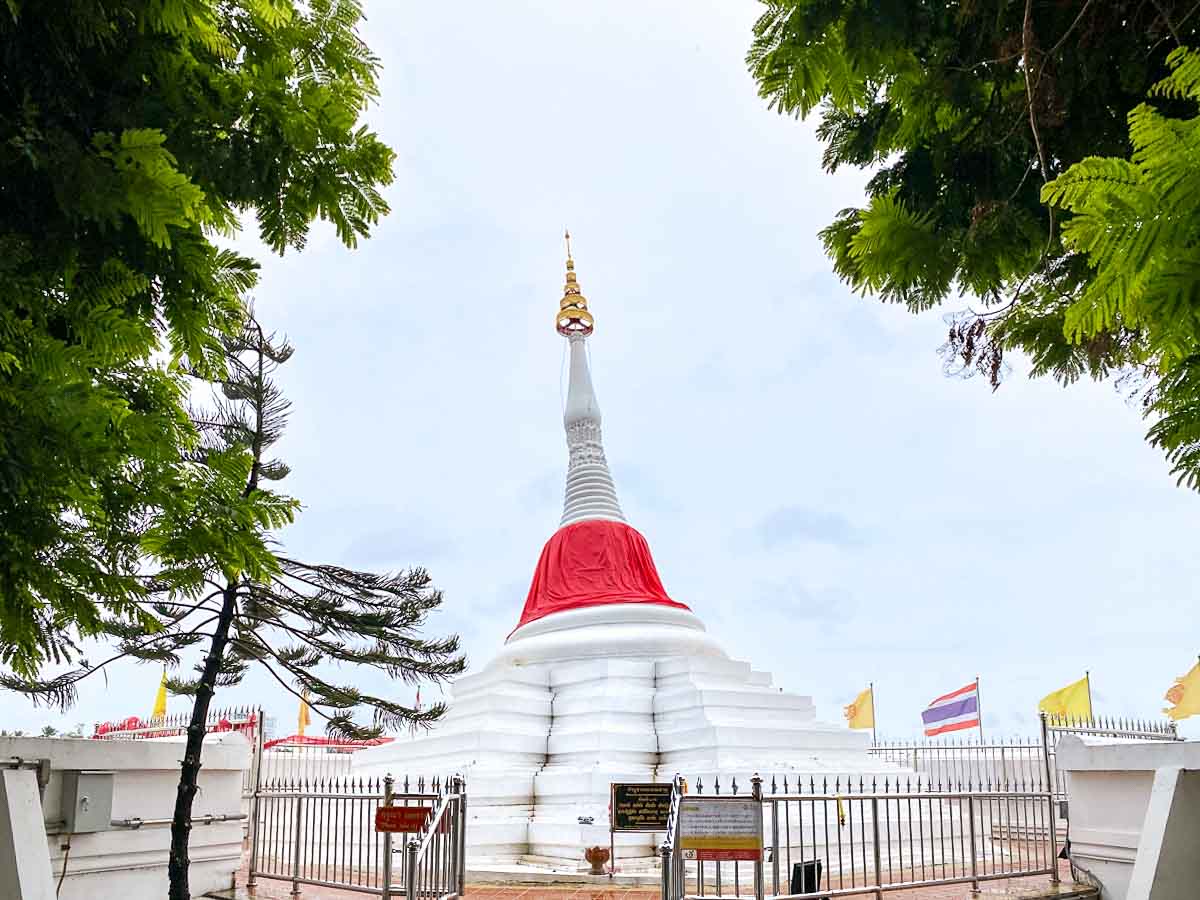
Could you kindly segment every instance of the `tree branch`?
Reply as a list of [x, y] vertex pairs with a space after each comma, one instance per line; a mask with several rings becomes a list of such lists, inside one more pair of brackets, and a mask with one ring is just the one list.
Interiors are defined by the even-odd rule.
[[[253, 660], [262, 665], [275, 680], [289, 693], [298, 699], [308, 704], [311, 709], [327, 721], [331, 718], [309, 700], [286, 683], [262, 657], [255, 655]], [[293, 674], [297, 674], [282, 661], [274, 651], [264, 643], [260, 643], [261, 648], [265, 650], [282, 666]], [[229, 642], [249, 650], [255, 649], [237, 637], [233, 637]]]

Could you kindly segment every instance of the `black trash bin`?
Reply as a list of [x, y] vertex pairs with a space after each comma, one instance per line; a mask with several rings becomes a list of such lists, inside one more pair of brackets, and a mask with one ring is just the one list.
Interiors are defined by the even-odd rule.
[[818, 859], [799, 862], [793, 864], [789, 893], [794, 894], [814, 893], [820, 890], [820, 885], [822, 869], [822, 861]]

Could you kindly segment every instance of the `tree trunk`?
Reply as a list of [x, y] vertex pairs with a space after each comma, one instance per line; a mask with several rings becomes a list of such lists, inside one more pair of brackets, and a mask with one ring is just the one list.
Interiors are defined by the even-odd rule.
[[190, 889], [188, 880], [189, 848], [193, 802], [196, 793], [208, 712], [227, 643], [237, 597], [237, 586], [228, 582], [223, 592], [222, 607], [196, 695], [187, 732], [187, 736], [171, 829], [171, 840], [168, 866], [169, 900], [191, 900]]

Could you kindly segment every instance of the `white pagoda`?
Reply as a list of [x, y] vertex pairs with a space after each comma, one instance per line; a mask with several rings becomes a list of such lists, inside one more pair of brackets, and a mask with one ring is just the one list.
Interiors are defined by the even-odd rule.
[[[496, 657], [480, 671], [455, 681], [448, 713], [430, 732], [355, 754], [355, 773], [408, 775], [461, 772], [467, 776], [469, 800], [468, 853], [472, 863], [583, 864], [583, 848], [608, 844], [609, 784], [615, 781], [668, 781], [677, 773], [690, 780], [737, 782], [745, 793], [752, 774], [831, 777], [888, 770], [868, 755], [869, 734], [816, 721], [812, 699], [772, 688], [770, 675], [728, 656], [689, 607], [667, 596], [644, 536], [625, 521], [601, 441], [601, 416], [589, 370], [587, 342], [595, 324], [576, 278], [568, 240], [565, 289], [555, 324], [570, 346], [570, 384], [564, 419], [569, 456], [563, 517], [539, 558], [521, 616]], [[615, 853], [621, 861], [653, 858], [660, 835], [618, 834]]]

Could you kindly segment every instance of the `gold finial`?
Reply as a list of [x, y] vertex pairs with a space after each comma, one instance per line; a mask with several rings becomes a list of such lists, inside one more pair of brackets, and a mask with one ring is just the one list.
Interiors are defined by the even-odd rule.
[[593, 316], [588, 312], [586, 299], [582, 294], [576, 278], [570, 244], [569, 230], [565, 230], [564, 235], [567, 250], [566, 277], [563, 296], [560, 302], [560, 310], [556, 317], [556, 329], [562, 336], [581, 335], [586, 336], [592, 333], [594, 324]]

